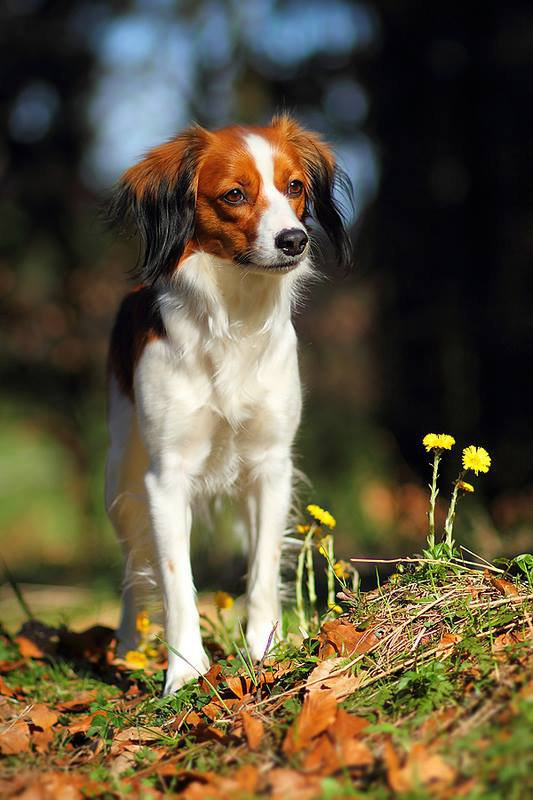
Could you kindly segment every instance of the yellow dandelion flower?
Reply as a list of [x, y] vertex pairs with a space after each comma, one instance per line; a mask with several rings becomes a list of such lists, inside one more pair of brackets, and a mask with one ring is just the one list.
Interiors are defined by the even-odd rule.
[[343, 613], [343, 609], [337, 604], [333, 603], [329, 603], [328, 606], [329, 610], [339, 614]]
[[136, 630], [140, 633], [146, 633], [150, 626], [150, 620], [147, 611], [143, 610], [137, 614], [136, 619]]
[[147, 657], [152, 659], [157, 657], [158, 655], [158, 650], [153, 647], [146, 647], [144, 652]]
[[307, 510], [312, 517], [319, 522], [329, 528], [332, 529], [336, 526], [336, 521], [334, 517], [326, 510], [315, 504], [310, 504], [307, 506]]
[[222, 591], [215, 592], [214, 600], [216, 605], [218, 609], [222, 610], [231, 608], [234, 604], [234, 600], [231, 595], [226, 592]]
[[300, 534], [304, 535], [308, 533], [310, 529], [310, 525], [298, 524], [295, 529], [298, 534]]
[[437, 434], [430, 433], [423, 437], [422, 442], [428, 453], [432, 449], [437, 447], [438, 438]]
[[484, 448], [471, 445], [463, 450], [462, 462], [465, 470], [473, 470], [477, 476], [480, 472], [484, 473], [488, 472], [491, 465], [491, 458], [487, 451]]
[[343, 560], [338, 560], [333, 566], [333, 570], [337, 578], [342, 579], [347, 579], [350, 575], [352, 570], [351, 565], [347, 562]]
[[427, 452], [429, 452], [433, 449], [445, 449], [450, 450], [455, 443], [455, 439], [451, 435], [445, 434], [438, 434], [430, 433], [423, 438], [422, 442], [425, 447]]
[[147, 658], [145, 654], [139, 651], [131, 650], [126, 653], [125, 658], [128, 667], [132, 669], [144, 669], [147, 664]]
[[444, 449], [450, 450], [455, 443], [455, 440], [453, 436], [446, 434], [437, 434], [438, 443], [437, 447]]
[[467, 482], [463, 481], [458, 481], [457, 485], [458, 489], [459, 489], [467, 493], [472, 493], [475, 491], [474, 486]]

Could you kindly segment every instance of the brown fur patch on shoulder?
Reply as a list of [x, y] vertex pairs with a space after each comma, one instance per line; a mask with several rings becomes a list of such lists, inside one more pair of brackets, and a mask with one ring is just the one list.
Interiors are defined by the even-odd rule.
[[109, 370], [116, 378], [122, 392], [134, 402], [133, 380], [135, 368], [147, 344], [158, 339], [166, 338], [166, 332], [157, 303], [155, 290], [148, 286], [139, 286], [134, 289], [124, 298], [117, 314], [111, 335], [109, 354]]

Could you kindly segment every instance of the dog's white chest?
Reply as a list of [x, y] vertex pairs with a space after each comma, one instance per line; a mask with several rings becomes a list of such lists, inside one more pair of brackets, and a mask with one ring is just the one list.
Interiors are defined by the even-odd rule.
[[148, 441], [157, 441], [159, 450], [163, 449], [189, 477], [195, 493], [215, 494], [232, 492], [252, 466], [258, 454], [263, 454], [279, 440], [284, 440], [297, 426], [300, 413], [300, 391], [294, 330], [289, 320], [277, 329], [239, 336], [238, 330], [225, 337], [206, 338], [204, 333], [195, 330], [190, 321], [176, 316], [169, 326], [169, 339], [148, 346], [138, 369], [139, 404]]

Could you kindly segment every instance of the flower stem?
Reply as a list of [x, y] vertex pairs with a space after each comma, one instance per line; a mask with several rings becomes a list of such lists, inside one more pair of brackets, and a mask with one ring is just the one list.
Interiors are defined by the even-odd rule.
[[438, 474], [438, 469], [441, 457], [441, 452], [436, 448], [434, 455], [432, 481], [431, 485], [430, 504], [428, 515], [429, 523], [429, 531], [427, 541], [430, 548], [433, 548], [435, 544], [435, 509], [436, 501], [439, 491], [437, 486]]
[[459, 485], [464, 473], [461, 473], [455, 483], [444, 527], [445, 533], [445, 544], [452, 550], [454, 545], [453, 534], [453, 529], [456, 511], [456, 508], [459, 497]]
[[308, 629], [309, 625], [305, 608], [305, 603], [303, 593], [303, 585], [304, 581], [303, 576], [307, 553], [310, 549], [315, 526], [311, 525], [310, 529], [306, 535], [301, 548], [300, 552], [298, 556], [296, 574], [296, 607], [299, 626], [304, 636], [308, 636], [309, 632]]
[[335, 605], [336, 598], [335, 595], [335, 575], [333, 567], [334, 563], [334, 539], [332, 534], [329, 535], [327, 546], [328, 559], [327, 574], [328, 598], [328, 609]]
[[313, 562], [313, 550], [311, 543], [312, 534], [314, 531], [315, 526], [312, 526], [310, 531], [305, 540], [306, 552], [307, 587], [309, 603], [309, 621], [311, 626], [315, 623], [316, 607], [316, 595], [315, 576]]
[[296, 574], [296, 608], [299, 627], [303, 635], [307, 637], [307, 621], [305, 611], [303, 595], [303, 574], [306, 548], [304, 539], [300, 552], [298, 556]]

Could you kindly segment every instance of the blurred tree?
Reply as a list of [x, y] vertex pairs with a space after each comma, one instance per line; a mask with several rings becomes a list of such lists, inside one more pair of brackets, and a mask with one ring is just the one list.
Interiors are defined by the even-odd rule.
[[[5, 0], [0, 9], [0, 115], [3, 124], [0, 145], [0, 310], [4, 320], [0, 369], [4, 405], [18, 418], [1, 441], [12, 447], [19, 420], [31, 419], [69, 454], [64, 460], [48, 445], [32, 450], [22, 433], [20, 453], [51, 451], [49, 477], [58, 473], [55, 494], [69, 493], [82, 511], [77, 522], [57, 520], [63, 536], [77, 534], [88, 558], [97, 561], [103, 551], [102, 470], [105, 445], [103, 384], [107, 334], [135, 254], [135, 243], [111, 240], [97, 221], [98, 193], [142, 152], [193, 119], [208, 126], [263, 122], [284, 107], [332, 141], [355, 185], [357, 265], [351, 277], [323, 282], [298, 320], [308, 398], [300, 442], [302, 465], [317, 487], [318, 499], [333, 503], [340, 519], [375, 547], [396, 531], [422, 530], [412, 520], [415, 505], [420, 519], [421, 497], [414, 483], [426, 465], [419, 437], [435, 427], [489, 447], [496, 466], [485, 482], [493, 491], [532, 484], [533, 424], [529, 409], [533, 322], [529, 312], [532, 204], [526, 165], [531, 148], [533, 11], [524, 0], [482, 7], [414, 0], [182, 0], [119, 0], [111, 4], [90, 0]], [[395, 496], [389, 485], [395, 470], [407, 484]], [[33, 494], [36, 477], [46, 471], [34, 469], [24, 492]], [[24, 471], [19, 459], [15, 483], [20, 484]], [[500, 502], [499, 519], [511, 519]]]
[[374, 212], [373, 261], [380, 277], [380, 352], [383, 424], [397, 435], [402, 449], [413, 465], [424, 462], [418, 439], [429, 430], [445, 428], [465, 440], [483, 442], [493, 454], [495, 468], [488, 478], [494, 490], [532, 482], [533, 418], [531, 412], [531, 372], [528, 368], [533, 356], [533, 318], [529, 310], [533, 281], [531, 268], [533, 208], [529, 172], [533, 115], [533, 8], [529, 2], [489, 3], [481, 9], [474, 4], [375, 1], [382, 22], [382, 49], [367, 76], [372, 104], [372, 125], [382, 158], [382, 181]]
[[5, 394], [30, 407], [69, 451], [79, 478], [73, 483], [86, 527], [86, 542], [90, 544], [94, 509], [86, 478], [92, 460], [84, 411], [94, 386], [94, 362], [83, 339], [83, 319], [80, 313], [80, 290], [72, 277], [92, 265], [96, 253], [88, 233], [94, 214], [94, 199], [82, 184], [78, 169], [90, 136], [84, 109], [89, 95], [94, 56], [82, 37], [70, 25], [72, 6], [67, 0], [15, 0], [2, 4], [0, 15], [0, 60], [1, 66], [0, 103], [3, 137], [0, 162], [4, 189], [0, 203], [0, 283], [5, 331], [2, 344], [1, 378]]

